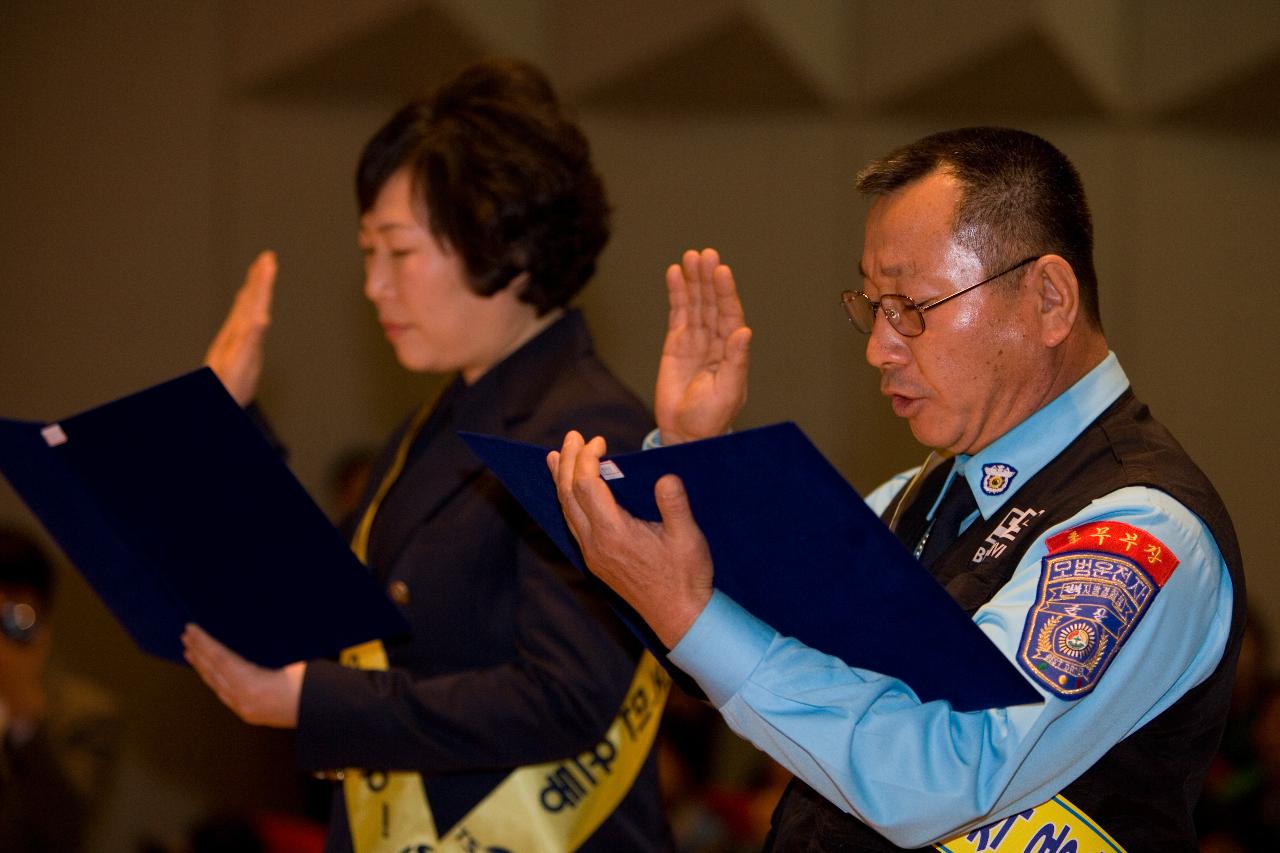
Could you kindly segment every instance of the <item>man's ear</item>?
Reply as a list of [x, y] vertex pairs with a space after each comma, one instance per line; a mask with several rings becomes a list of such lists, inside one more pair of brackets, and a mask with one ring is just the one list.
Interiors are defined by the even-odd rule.
[[1038, 259], [1031, 270], [1032, 292], [1036, 301], [1040, 320], [1041, 340], [1045, 346], [1056, 347], [1066, 339], [1078, 321], [1080, 308], [1079, 284], [1073, 269], [1067, 261], [1058, 255], [1048, 254]]

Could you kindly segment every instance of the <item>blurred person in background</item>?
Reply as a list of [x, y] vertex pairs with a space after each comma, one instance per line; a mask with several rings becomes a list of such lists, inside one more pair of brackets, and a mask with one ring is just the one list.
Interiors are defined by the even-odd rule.
[[1243, 636], [1229, 714], [1221, 743], [1211, 765], [1195, 815], [1201, 851], [1213, 853], [1280, 849], [1280, 685], [1272, 675], [1266, 626], [1258, 612], [1250, 611]]
[[114, 701], [105, 691], [84, 679], [51, 667], [52, 633], [50, 620], [55, 578], [50, 561], [36, 541], [19, 529], [0, 526], [0, 849], [6, 853], [33, 851], [73, 851], [82, 849], [97, 805], [102, 802], [119, 741], [119, 722]]

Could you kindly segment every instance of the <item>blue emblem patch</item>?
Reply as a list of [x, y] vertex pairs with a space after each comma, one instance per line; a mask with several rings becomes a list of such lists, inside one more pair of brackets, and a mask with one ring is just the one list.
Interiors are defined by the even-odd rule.
[[994, 496], [999, 495], [1007, 490], [1013, 478], [1017, 475], [1018, 471], [1013, 467], [1003, 463], [991, 463], [983, 466], [983, 478], [981, 482], [981, 487], [986, 494]]
[[1025, 625], [1018, 657], [1019, 663], [1037, 685], [1064, 699], [1077, 699], [1092, 691], [1120, 647], [1147, 609], [1159, 586], [1134, 560], [1104, 552], [1072, 551], [1044, 557], [1038, 599]]

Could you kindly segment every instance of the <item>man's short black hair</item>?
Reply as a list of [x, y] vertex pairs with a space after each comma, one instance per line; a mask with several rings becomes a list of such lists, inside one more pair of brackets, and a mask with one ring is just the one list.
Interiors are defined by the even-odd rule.
[[1082, 313], [1095, 328], [1101, 328], [1091, 217], [1080, 176], [1068, 157], [1043, 138], [1021, 130], [993, 127], [973, 127], [936, 133], [900, 148], [871, 163], [857, 175], [858, 190], [867, 195], [885, 195], [943, 168], [956, 178], [963, 189], [952, 228], [957, 241], [973, 251], [983, 262], [989, 274], [1034, 253], [1059, 254], [1070, 264], [1079, 282]]
[[609, 208], [601, 179], [592, 166], [587, 140], [577, 125], [567, 118], [546, 76], [534, 66], [517, 60], [488, 60], [467, 67], [429, 97], [412, 101], [397, 112], [366, 144], [356, 172], [357, 199], [361, 213], [370, 211], [387, 179], [402, 166], [412, 170], [415, 197], [426, 204], [429, 231], [462, 257], [473, 291], [488, 296], [505, 288], [520, 272], [530, 277], [519, 298], [535, 306], [539, 315], [568, 302], [592, 277], [598, 255], [609, 238]]

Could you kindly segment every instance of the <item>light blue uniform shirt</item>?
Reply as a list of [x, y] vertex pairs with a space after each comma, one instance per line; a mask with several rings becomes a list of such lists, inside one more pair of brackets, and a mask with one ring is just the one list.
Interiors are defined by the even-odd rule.
[[[907, 685], [896, 679], [851, 666], [777, 633], [718, 591], [669, 657], [699, 683], [733, 730], [755, 744], [840, 808], [855, 815], [901, 847], [920, 847], [1047, 801], [1096, 762], [1114, 745], [1165, 710], [1215, 669], [1225, 648], [1232, 613], [1232, 586], [1228, 569], [1208, 528], [1198, 517], [1162, 491], [1130, 486], [1102, 496], [1031, 544], [1008, 582], [973, 618], [1010, 661], [1016, 661], [1025, 623], [1036, 603], [1047, 538], [1090, 521], [1122, 521], [1158, 538], [1181, 560], [1091, 692], [1071, 701], [1041, 689], [1045, 703], [960, 713], [941, 700], [922, 704]], [[1114, 353], [1107, 358], [1066, 392], [973, 457], [956, 456], [956, 473], [966, 478], [984, 518], [1017, 506], [1018, 487], [1055, 458], [1129, 386]], [[980, 486], [985, 464], [1005, 464], [1018, 472], [1004, 493], [989, 496]], [[866, 501], [879, 514], [911, 475], [908, 471], [876, 489]]]

